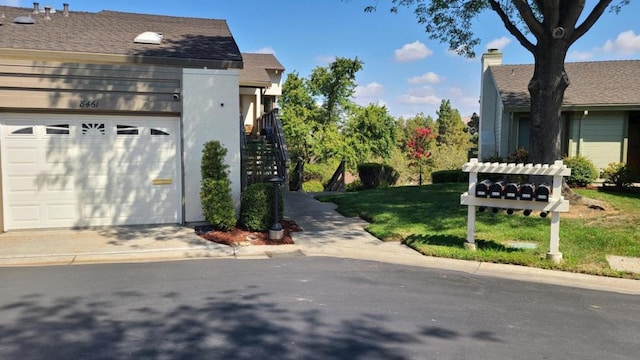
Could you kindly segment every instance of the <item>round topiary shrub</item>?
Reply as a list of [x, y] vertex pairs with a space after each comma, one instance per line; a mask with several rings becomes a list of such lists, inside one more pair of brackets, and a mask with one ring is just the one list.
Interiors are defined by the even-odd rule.
[[586, 186], [596, 181], [598, 176], [598, 172], [594, 164], [588, 159], [579, 155], [580, 156], [570, 157], [563, 159], [565, 165], [571, 169], [571, 175], [566, 178], [567, 184], [570, 186]]

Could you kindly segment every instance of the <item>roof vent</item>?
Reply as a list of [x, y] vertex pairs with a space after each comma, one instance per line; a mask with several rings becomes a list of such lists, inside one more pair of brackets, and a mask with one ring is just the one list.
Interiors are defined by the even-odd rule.
[[144, 32], [140, 34], [134, 39], [135, 44], [136, 43], [147, 44], [160, 44], [163, 38], [163, 35], [159, 33], [153, 32]]
[[14, 23], [19, 24], [35, 24], [35, 19], [34, 19], [29, 16], [19, 16], [14, 19]]

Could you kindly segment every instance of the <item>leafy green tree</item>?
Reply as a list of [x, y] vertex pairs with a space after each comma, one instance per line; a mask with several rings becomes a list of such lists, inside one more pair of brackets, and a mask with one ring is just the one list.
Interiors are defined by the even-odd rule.
[[337, 57], [328, 67], [317, 67], [312, 71], [309, 81], [311, 93], [320, 99], [324, 112], [318, 121], [322, 124], [336, 124], [341, 125], [344, 120], [345, 111], [349, 109], [353, 103], [351, 99], [357, 85], [355, 81], [355, 77], [357, 72], [362, 69], [363, 63], [358, 58], [353, 59]]
[[350, 151], [349, 156], [345, 159], [349, 162], [349, 167], [355, 169], [357, 163], [363, 162], [375, 157], [381, 158], [385, 160], [389, 158], [393, 149], [396, 145], [396, 134], [395, 119], [388, 112], [386, 107], [373, 104], [363, 107], [356, 107], [347, 122], [345, 130], [346, 142]]
[[312, 96], [307, 79], [299, 76], [296, 72], [291, 72], [287, 77], [283, 85], [283, 94], [281, 100], [281, 110], [280, 114], [283, 125], [283, 130], [286, 138], [289, 151], [292, 157], [301, 160], [305, 162], [309, 162], [313, 155], [315, 143], [314, 134], [314, 130], [316, 123], [315, 118], [318, 112], [317, 106]]
[[467, 159], [469, 144], [469, 135], [464, 131], [465, 126], [457, 109], [452, 108], [449, 100], [442, 100], [439, 110], [437, 112], [438, 117], [436, 123], [437, 134], [436, 135], [436, 150], [434, 151], [432, 165], [434, 170], [442, 170], [459, 168]]
[[474, 112], [471, 118], [467, 124], [466, 131], [470, 136], [470, 140], [472, 144], [476, 147], [478, 146], [479, 134], [479, 121], [480, 119], [477, 113]]
[[450, 100], [442, 100], [439, 110], [437, 112], [438, 117], [436, 123], [438, 131], [437, 132], [436, 142], [438, 146], [444, 146], [458, 150], [467, 150], [469, 143], [469, 137], [465, 130], [465, 126], [457, 109], [452, 108], [451, 105]]
[[[629, 4], [630, 0], [598, 0], [585, 14], [586, 0], [525, 1], [519, 0], [390, 0], [390, 8], [392, 12], [397, 12], [401, 6], [413, 9], [419, 24], [423, 25], [430, 38], [449, 44], [450, 49], [468, 57], [475, 57], [474, 47], [480, 43], [480, 39], [475, 36], [472, 29], [473, 20], [480, 14], [486, 11], [493, 11], [498, 17], [505, 27], [534, 58], [534, 72], [528, 87], [531, 100], [531, 111], [530, 154], [532, 162], [541, 163], [550, 163], [562, 157], [561, 148], [561, 109], [565, 91], [570, 82], [564, 66], [566, 55], [570, 47], [593, 27], [608, 8], [613, 12], [619, 12], [623, 6]], [[364, 11], [375, 11], [378, 4], [377, 0], [374, 5], [366, 7]]]

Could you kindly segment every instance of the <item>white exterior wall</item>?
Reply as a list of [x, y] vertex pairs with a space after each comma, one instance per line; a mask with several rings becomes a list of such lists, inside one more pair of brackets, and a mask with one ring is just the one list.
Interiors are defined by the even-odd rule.
[[217, 140], [228, 150], [226, 162], [229, 166], [232, 191], [233, 198], [237, 209], [239, 208], [241, 188], [240, 126], [238, 118], [239, 102], [239, 70], [183, 69], [183, 104], [182, 123], [184, 168], [185, 206], [185, 222], [197, 222], [204, 221], [199, 195], [201, 183], [201, 174], [200, 170], [203, 146], [208, 141]]

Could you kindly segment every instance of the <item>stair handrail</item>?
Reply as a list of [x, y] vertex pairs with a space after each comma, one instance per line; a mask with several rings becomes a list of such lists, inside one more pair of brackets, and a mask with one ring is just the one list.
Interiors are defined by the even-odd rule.
[[260, 132], [265, 134], [274, 147], [278, 176], [283, 179], [283, 184], [285, 189], [289, 190], [289, 177], [290, 157], [285, 139], [281, 121], [278, 114], [278, 109], [276, 108], [264, 114], [258, 119], [257, 124], [259, 126]]

